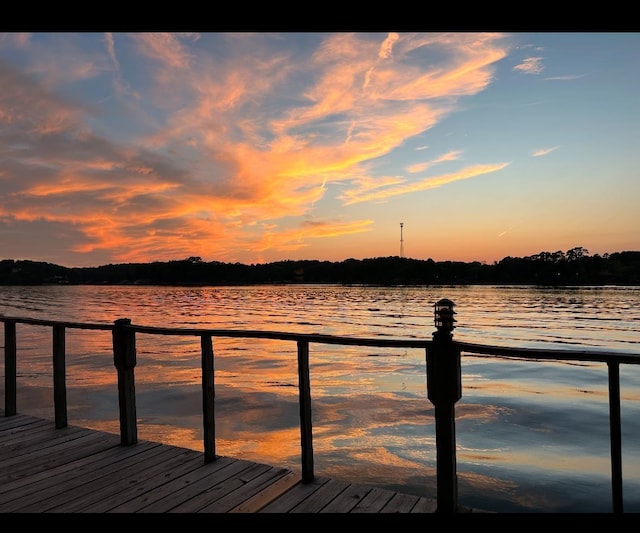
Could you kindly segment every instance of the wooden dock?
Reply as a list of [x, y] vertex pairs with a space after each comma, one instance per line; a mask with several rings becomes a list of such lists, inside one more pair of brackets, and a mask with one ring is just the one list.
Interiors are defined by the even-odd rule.
[[0, 420], [0, 512], [35, 513], [53, 512], [60, 513], [399, 513], [436, 513], [436, 500], [384, 489], [319, 477], [310, 483], [302, 484], [300, 474], [287, 469], [221, 456], [206, 464], [202, 452], [148, 441], [122, 446], [119, 435], [72, 426], [56, 429], [53, 421], [17, 414], [6, 418], [3, 411]]

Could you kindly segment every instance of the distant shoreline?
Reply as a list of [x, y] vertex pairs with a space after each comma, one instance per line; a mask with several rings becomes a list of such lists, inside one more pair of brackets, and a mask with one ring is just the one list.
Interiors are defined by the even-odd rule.
[[0, 261], [0, 285], [139, 285], [194, 286], [232, 286], [288, 284], [326, 284], [392, 286], [495, 285], [573, 286], [640, 286], [640, 251], [629, 251], [590, 256], [583, 249], [577, 248], [566, 252], [542, 253], [522, 258], [508, 257], [492, 264], [410, 259], [397, 256], [335, 262], [313, 260], [285, 261], [264, 264], [246, 265], [238, 263], [204, 262], [198, 257], [166, 262], [111, 264], [98, 267], [67, 267], [44, 262], [6, 259]]

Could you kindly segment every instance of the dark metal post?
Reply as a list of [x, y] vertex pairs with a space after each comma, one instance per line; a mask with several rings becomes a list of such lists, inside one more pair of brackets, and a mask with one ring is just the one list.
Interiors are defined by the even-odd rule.
[[53, 325], [53, 373], [54, 393], [55, 427], [58, 429], [68, 427], [67, 408], [66, 381], [66, 358], [65, 327], [61, 325]]
[[5, 385], [5, 417], [14, 416], [17, 412], [17, 352], [16, 329], [16, 322], [12, 320], [5, 320], [4, 325], [4, 345]]
[[123, 318], [115, 321], [112, 334], [113, 340], [114, 363], [118, 374], [118, 384], [121, 445], [137, 444], [137, 423], [135, 389], [134, 369], [136, 361], [135, 331], [125, 327], [131, 325], [131, 319]]
[[309, 346], [309, 341], [302, 339], [297, 340], [298, 362], [299, 400], [301, 441], [302, 483], [311, 483], [314, 479], [314, 457], [313, 459], [311, 398], [310, 387]]
[[623, 513], [623, 490], [622, 467], [622, 448], [621, 425], [619, 361], [608, 361], [609, 393], [610, 431], [611, 453], [612, 487], [612, 500], [614, 513]]
[[453, 309], [454, 303], [450, 300], [444, 299], [435, 303], [435, 324], [438, 330], [433, 333], [433, 342], [427, 350], [427, 387], [428, 397], [435, 407], [437, 466], [437, 512], [457, 512], [457, 498], [456, 446], [455, 431], [455, 404], [461, 397], [461, 357], [460, 350], [452, 341], [452, 332], [454, 328]]
[[204, 452], [204, 457], [205, 463], [216, 461], [215, 432], [215, 426], [214, 403], [215, 399], [214, 364], [214, 356], [213, 345], [211, 335], [207, 334], [201, 334], [201, 355], [203, 403]]

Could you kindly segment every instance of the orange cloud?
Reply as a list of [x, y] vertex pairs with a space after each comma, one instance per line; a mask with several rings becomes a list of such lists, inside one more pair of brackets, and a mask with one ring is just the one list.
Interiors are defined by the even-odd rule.
[[[303, 248], [313, 239], [369, 231], [373, 222], [345, 212], [343, 221], [329, 215], [309, 222], [308, 217], [320, 202], [341, 202], [346, 206], [421, 191], [502, 169], [507, 163], [476, 165], [417, 182], [376, 173], [374, 162], [434, 126], [457, 108], [457, 98], [480, 92], [491, 83], [494, 65], [508, 53], [500, 34], [364, 33], [328, 33], [309, 56], [290, 48], [274, 53], [254, 45], [256, 40], [282, 39], [279, 35], [223, 34], [230, 44], [230, 59], [196, 47], [204, 37], [195, 33], [105, 34], [100, 57], [82, 51], [64, 68], [54, 61], [43, 74], [46, 84], [12, 69], [3, 69], [0, 120], [25, 137], [29, 152], [22, 148], [3, 175], [28, 175], [11, 195], [3, 195], [0, 210], [19, 220], [43, 219], [71, 224], [88, 238], [73, 249], [84, 254], [99, 249], [127, 262], [194, 255], [234, 260], [240, 247], [246, 254]], [[101, 74], [110, 76], [121, 116], [57, 97], [50, 88], [68, 72], [72, 79], [90, 79]], [[129, 89], [134, 77], [124, 47], [146, 60], [143, 67], [153, 75], [147, 86]], [[453, 149], [437, 160], [407, 166], [414, 175], [437, 163], [455, 161], [461, 151]], [[93, 124], [97, 109], [109, 116], [99, 133]], [[124, 138], [113, 135], [111, 121], [126, 123]], [[420, 55], [425, 57], [418, 65], [412, 59]], [[27, 49], [32, 41], [22, 39]]]
[[141, 53], [153, 59], [163, 63], [173, 68], [187, 68], [192, 65], [193, 55], [188, 52], [181, 41], [186, 38], [197, 40], [199, 35], [191, 33], [168, 33], [145, 32], [141, 33], [132, 34], [131, 37], [138, 42]]
[[389, 197], [421, 191], [439, 187], [450, 183], [479, 176], [505, 168], [510, 163], [500, 163], [489, 165], [477, 165], [465, 168], [458, 172], [425, 179], [415, 182], [395, 186], [388, 189], [369, 192], [367, 187], [353, 189], [342, 194], [341, 198], [345, 205], [349, 205], [362, 202], [380, 201]]

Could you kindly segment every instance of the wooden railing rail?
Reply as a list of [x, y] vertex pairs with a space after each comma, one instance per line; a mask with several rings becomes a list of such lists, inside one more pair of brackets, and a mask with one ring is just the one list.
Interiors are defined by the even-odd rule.
[[502, 347], [454, 341], [451, 336], [433, 334], [433, 339], [394, 339], [366, 338], [256, 330], [162, 327], [135, 325], [127, 318], [116, 319], [113, 324], [60, 321], [0, 315], [4, 327], [5, 417], [17, 414], [17, 354], [16, 327], [17, 323], [52, 327], [53, 380], [55, 423], [57, 429], [67, 427], [65, 331], [69, 329], [104, 330], [112, 332], [114, 364], [118, 377], [119, 412], [121, 445], [129, 445], [137, 443], [137, 425], [134, 369], [136, 365], [136, 333], [200, 337], [202, 375], [204, 447], [205, 462], [216, 461], [214, 403], [215, 397], [214, 347], [212, 337], [259, 338], [297, 342], [297, 355], [300, 421], [302, 481], [306, 483], [313, 481], [314, 477], [309, 359], [310, 343], [361, 346], [424, 349], [427, 362], [427, 395], [435, 406], [437, 459], [437, 484], [438, 512], [455, 512], [457, 508], [457, 477], [455, 469], [455, 419], [454, 405], [461, 395], [459, 354], [537, 360], [604, 362], [608, 368], [612, 488], [612, 508], [615, 513], [623, 513], [622, 452], [620, 404], [620, 364], [640, 364], [640, 355], [602, 351]]

